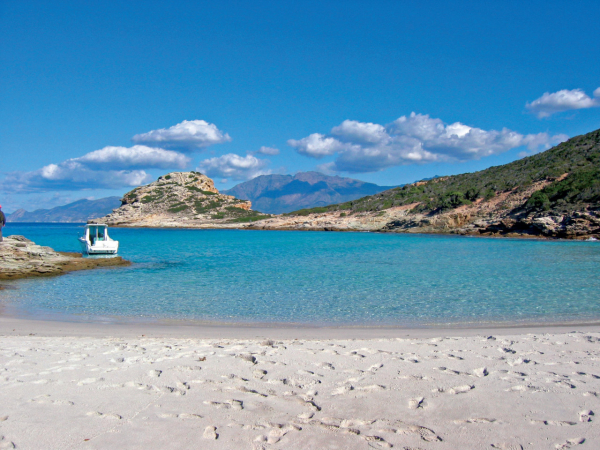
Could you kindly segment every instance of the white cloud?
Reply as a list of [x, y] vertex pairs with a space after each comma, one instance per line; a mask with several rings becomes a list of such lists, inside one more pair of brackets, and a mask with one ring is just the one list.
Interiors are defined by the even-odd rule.
[[505, 152], [511, 149], [526, 145], [531, 150], [541, 148], [549, 148], [550, 144], [561, 142], [567, 138], [563, 135], [550, 136], [546, 133], [526, 135], [507, 129], [487, 131], [460, 123], [446, 124], [440, 119], [412, 112], [409, 116], [402, 116], [386, 126], [372, 123], [365, 123], [347, 120], [332, 129], [331, 136], [316, 133], [299, 140], [289, 140], [288, 144], [296, 148], [299, 153], [316, 158], [335, 154], [335, 161], [320, 166], [323, 170], [351, 172], [371, 172], [383, 170], [389, 167], [409, 164], [439, 162], [467, 161]]
[[0, 183], [0, 189], [9, 192], [44, 192], [52, 190], [77, 190], [101, 188], [111, 189], [115, 188], [136, 186], [152, 181], [152, 177], [141, 169], [150, 169], [185, 168], [190, 161], [188, 157], [180, 153], [173, 151], [137, 145], [130, 148], [109, 146], [86, 154], [77, 158], [72, 158], [57, 164], [50, 164], [34, 171], [9, 173]]
[[526, 108], [531, 112], [537, 115], [538, 118], [548, 117], [556, 113], [571, 110], [591, 108], [600, 106], [600, 87], [593, 92], [594, 98], [589, 97], [582, 89], [562, 90], [552, 93], [546, 92], [539, 98], [530, 103], [526, 103]]
[[318, 133], [314, 133], [302, 139], [298, 140], [291, 139], [287, 141], [288, 145], [297, 149], [298, 152], [307, 156], [317, 158], [321, 158], [325, 156], [331, 155], [342, 150], [347, 146], [335, 138], [325, 136]]
[[280, 151], [279, 149], [270, 147], [263, 146], [256, 152], [260, 154], [275, 156], [273, 155], [277, 155], [281, 152]]
[[545, 133], [532, 134], [525, 136], [523, 140], [525, 145], [527, 145], [528, 151], [523, 151], [519, 153], [519, 157], [531, 156], [532, 155], [548, 149], [552, 146], [564, 142], [570, 138], [565, 134], [559, 134], [552, 136], [544, 132]]
[[248, 180], [261, 175], [267, 175], [272, 172], [266, 169], [270, 161], [261, 159], [249, 154], [244, 157], [234, 154], [228, 154], [208, 159], [201, 161], [197, 169], [212, 178], [219, 177], [236, 180]]
[[8, 192], [44, 192], [56, 190], [70, 190], [68, 191], [103, 188], [110, 189], [124, 187], [131, 187], [146, 183], [152, 180], [151, 176], [142, 170], [109, 170], [101, 171], [91, 170], [80, 163], [73, 161], [66, 161], [59, 164], [51, 164], [30, 172], [10, 172], [0, 184], [1, 189]]
[[107, 146], [102, 149], [91, 152], [81, 157], [68, 160], [79, 162], [91, 169], [109, 169], [113, 170], [122, 169], [145, 168], [177, 168], [184, 169], [190, 161], [190, 158], [180, 153], [174, 151], [138, 145], [129, 148], [121, 147]]
[[340, 140], [354, 143], [375, 144], [387, 142], [389, 140], [389, 136], [386, 132], [385, 128], [381, 125], [372, 123], [366, 123], [350, 120], [345, 120], [342, 124], [332, 129], [330, 134], [338, 136]]
[[167, 129], [163, 129], [153, 130], [149, 132], [135, 135], [131, 140], [136, 143], [165, 148], [171, 148], [178, 149], [182, 151], [191, 151], [204, 148], [215, 144], [219, 144], [231, 141], [231, 137], [227, 134], [218, 129], [216, 125], [207, 122], [203, 120], [194, 120], [190, 121], [184, 120], [184, 121]]

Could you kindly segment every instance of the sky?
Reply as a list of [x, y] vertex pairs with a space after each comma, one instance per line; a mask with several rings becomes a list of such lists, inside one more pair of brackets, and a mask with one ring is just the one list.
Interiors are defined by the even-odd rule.
[[600, 1], [352, 1], [132, 1], [45, 2], [0, 0], [0, 204], [5, 212], [53, 207], [83, 198], [119, 196], [172, 170], [197, 170], [211, 176], [220, 190], [260, 175], [314, 170], [390, 186], [435, 176], [470, 172], [519, 159], [600, 127]]

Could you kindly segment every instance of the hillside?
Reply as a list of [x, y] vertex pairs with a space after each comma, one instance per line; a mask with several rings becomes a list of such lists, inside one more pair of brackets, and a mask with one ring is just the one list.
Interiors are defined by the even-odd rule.
[[93, 200], [82, 199], [72, 203], [50, 209], [41, 209], [30, 212], [20, 209], [7, 216], [7, 222], [44, 222], [48, 223], [52, 222], [61, 223], [79, 223], [104, 216], [110, 213], [120, 205], [120, 201], [119, 197], [109, 197], [101, 199]]
[[444, 232], [481, 235], [523, 235], [574, 238], [581, 238], [600, 235], [600, 130], [570, 139], [547, 151], [501, 166], [492, 167], [478, 172], [440, 178], [415, 183], [356, 200], [328, 206], [295, 211], [284, 217], [268, 220], [261, 224], [265, 228], [320, 229], [358, 229], [409, 232]]
[[369, 195], [373, 195], [391, 188], [388, 186], [379, 186], [375, 184], [337, 176], [329, 176], [316, 172], [302, 172], [295, 175], [264, 175], [240, 184], [229, 190], [222, 192], [239, 198], [252, 201], [255, 209], [266, 213], [275, 214], [287, 213], [298, 209], [329, 205], [357, 199]]
[[239, 223], [249, 222], [267, 217], [251, 209], [251, 202], [238, 199], [232, 196], [222, 194], [215, 188], [213, 180], [198, 172], [174, 172], [160, 177], [154, 183], [136, 188], [124, 195], [121, 201], [121, 206], [112, 213], [104, 217], [89, 221], [91, 223], [104, 223], [115, 226], [172, 227], [192, 227], [217, 226], [234, 227]]

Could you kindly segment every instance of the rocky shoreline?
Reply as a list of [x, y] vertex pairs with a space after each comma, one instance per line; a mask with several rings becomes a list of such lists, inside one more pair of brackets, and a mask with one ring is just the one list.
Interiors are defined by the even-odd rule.
[[328, 231], [362, 231], [429, 234], [453, 234], [473, 236], [500, 237], [514, 237], [582, 240], [592, 238], [600, 238], [600, 209], [588, 209], [580, 211], [571, 211], [560, 214], [552, 211], [529, 211], [521, 207], [532, 193], [548, 184], [547, 180], [533, 184], [527, 189], [499, 193], [495, 198], [485, 201], [479, 199], [469, 205], [465, 205], [443, 212], [414, 212], [417, 203], [376, 211], [356, 212], [332, 211], [302, 215], [280, 215], [246, 225], [244, 228], [271, 230]]
[[41, 246], [36, 244], [23, 236], [13, 235], [4, 238], [3, 242], [0, 242], [0, 280], [9, 280], [33, 277], [52, 276], [64, 274], [72, 271], [92, 269], [101, 267], [120, 266], [126, 266], [132, 263], [119, 256], [108, 258], [84, 258], [80, 253], [58, 252], [49, 247]]

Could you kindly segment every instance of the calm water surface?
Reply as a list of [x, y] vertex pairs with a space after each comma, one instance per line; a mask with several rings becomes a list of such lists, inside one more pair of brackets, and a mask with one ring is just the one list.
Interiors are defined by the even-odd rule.
[[[545, 241], [388, 234], [219, 230], [110, 229], [111, 236], [121, 242], [120, 255], [134, 262], [132, 267], [76, 272], [59, 277], [2, 282], [15, 288], [0, 291], [0, 304], [5, 314], [73, 320], [127, 320], [184, 319], [223, 322], [298, 323], [321, 325], [393, 325], [416, 326], [432, 324], [579, 322], [600, 320], [600, 242]], [[76, 237], [82, 228], [69, 224], [10, 224], [4, 229], [5, 235], [22, 234], [36, 242], [63, 251], [79, 251]]]

